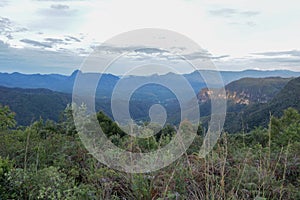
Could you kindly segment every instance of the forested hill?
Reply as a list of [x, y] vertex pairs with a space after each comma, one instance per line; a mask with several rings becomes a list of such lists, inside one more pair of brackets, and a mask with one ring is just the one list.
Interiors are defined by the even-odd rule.
[[16, 113], [16, 120], [19, 125], [27, 125], [37, 120], [41, 117], [44, 119], [48, 119], [57, 121], [61, 112], [66, 108], [67, 104], [71, 102], [71, 95], [53, 91], [46, 89], [28, 89], [12, 88], [8, 88], [0, 86], [0, 104], [5, 105], [9, 105], [10, 109]]
[[[244, 78], [234, 81], [230, 83], [225, 86], [228, 101], [234, 105], [237, 104], [244, 104], [246, 105], [256, 103], [266, 103], [273, 99], [284, 87], [292, 78], [270, 77], [264, 78]], [[208, 88], [204, 88], [198, 93], [198, 98], [201, 103], [204, 103], [210, 100], [210, 94], [208, 93], [214, 92], [207, 89]]]
[[[227, 122], [225, 125], [226, 130], [238, 131], [242, 129], [249, 130], [253, 129], [254, 127], [263, 126], [267, 126], [271, 115], [278, 117], [282, 115], [284, 110], [291, 107], [296, 109], [296, 110], [300, 111], [300, 77], [293, 79], [287, 83], [281, 91], [271, 100], [267, 103], [257, 103], [246, 106], [238, 112], [234, 113], [227, 114]], [[236, 123], [229, 123], [233, 121]]]
[[[259, 125], [266, 125], [268, 121], [268, 119], [270, 115], [271, 114], [278, 117], [282, 115], [284, 110], [290, 107], [294, 108], [300, 111], [300, 77], [297, 78], [292, 80], [267, 104], [264, 104], [260, 106], [255, 106], [247, 108], [244, 112], [244, 117], [246, 121], [248, 121], [249, 126], [251, 127]], [[260, 122], [261, 124], [257, 123]]]
[[[41, 118], [45, 120], [52, 120], [57, 122], [68, 104], [71, 104], [72, 100], [72, 95], [67, 93], [56, 92], [48, 89], [33, 89], [11, 88], [4, 87], [0, 86], [0, 105], [8, 105], [12, 111], [16, 112], [16, 120], [18, 123], [18, 125], [29, 125], [33, 122]], [[131, 116], [137, 121], [150, 121], [148, 114], [150, 107], [154, 104], [159, 103], [159, 100], [150, 98], [141, 99], [137, 99], [133, 98], [130, 102], [129, 108]], [[164, 104], [169, 114], [167, 121], [171, 123], [175, 122], [177, 118], [179, 111], [180, 113], [178, 101], [169, 101]], [[95, 103], [96, 111], [102, 111], [110, 117], [112, 117], [111, 110], [111, 99], [107, 98], [96, 98]], [[122, 105], [126, 106], [126, 102], [121, 100], [115, 100], [117, 105]]]
[[267, 77], [265, 78], [245, 78], [229, 83], [226, 87], [227, 94], [229, 99], [232, 99], [238, 102], [241, 100], [241, 102], [256, 103], [266, 103], [273, 99], [284, 87], [289, 81], [293, 79], [293, 78], [268, 77]]

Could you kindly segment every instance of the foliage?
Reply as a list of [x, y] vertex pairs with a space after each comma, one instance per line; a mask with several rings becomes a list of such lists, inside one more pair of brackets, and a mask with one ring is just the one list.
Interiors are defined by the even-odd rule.
[[5, 130], [9, 128], [13, 128], [16, 124], [16, 123], [15, 119], [14, 121], [15, 113], [11, 112], [11, 111], [8, 106], [4, 106], [4, 108], [0, 103], [0, 130]]
[[[285, 86], [283, 82], [289, 79], [284, 79], [278, 83], [274, 85], [274, 81], [270, 77], [270, 84], [274, 87], [269, 88], [273, 94], [273, 98], [266, 103], [253, 103], [247, 106], [242, 107], [236, 110], [237, 105], [236, 103], [233, 107], [229, 101], [228, 111], [224, 128], [231, 133], [236, 133], [242, 130], [248, 132], [260, 126], [267, 127], [269, 123], [270, 119], [270, 114], [275, 117], [279, 117], [283, 115], [283, 111], [291, 107], [299, 111], [300, 111], [300, 77], [298, 77], [289, 81]], [[260, 92], [263, 90], [265, 91], [264, 86], [261, 86], [261, 88], [257, 88], [255, 85], [256, 90]], [[278, 88], [282, 87], [284, 86], [282, 90], [278, 91]], [[259, 80], [258, 82], [252, 84], [259, 84]], [[268, 81], [267, 79], [263, 81]], [[243, 87], [240, 88], [243, 89]]]
[[289, 143], [293, 142], [300, 142], [300, 114], [294, 109], [290, 108], [284, 111], [284, 115], [280, 118], [272, 117], [271, 122], [271, 134], [273, 142], [273, 145], [277, 147], [287, 146]]
[[[268, 128], [259, 127], [248, 133], [228, 134], [224, 132], [213, 150], [205, 156], [198, 154], [205, 135], [205, 129], [199, 124], [196, 138], [185, 154], [173, 164], [158, 171], [142, 174], [129, 174], [111, 169], [100, 163], [88, 153], [82, 144], [74, 126], [71, 111], [71, 107], [67, 107], [59, 123], [49, 120], [45, 121], [41, 119], [26, 127], [18, 127], [14, 130], [4, 129], [0, 130], [0, 199], [208, 199], [299, 199], [300, 175], [299, 158], [300, 152], [300, 115], [295, 109], [287, 109], [282, 117], [272, 117]], [[97, 113], [99, 123], [110, 140], [120, 148], [136, 152], [146, 152], [153, 151], [169, 143], [176, 133], [176, 127], [169, 125], [161, 130], [154, 136], [143, 139], [139, 139], [128, 136], [119, 126], [103, 113]], [[150, 131], [146, 128], [140, 131]]]

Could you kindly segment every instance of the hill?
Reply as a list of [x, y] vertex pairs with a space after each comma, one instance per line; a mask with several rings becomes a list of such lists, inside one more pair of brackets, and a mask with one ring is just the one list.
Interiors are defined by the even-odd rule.
[[232, 100], [236, 103], [240, 103], [241, 105], [244, 101], [245, 104], [258, 103], [266, 103], [273, 99], [277, 93], [281, 91], [283, 88], [292, 78], [269, 77], [265, 78], [243, 78], [239, 80], [229, 83], [225, 88], [227, 92], [227, 98]]
[[[273, 99], [284, 87], [292, 78], [270, 77], [264, 78], [243, 78], [239, 80], [234, 81], [230, 83], [225, 86], [227, 102], [227, 111], [229, 115], [232, 112], [239, 112], [243, 109], [249, 105], [259, 103], [266, 103]], [[210, 95], [213, 95], [214, 91], [212, 89], [208, 90], [207, 88], [203, 88], [197, 95], [202, 111], [202, 116], [210, 115]]]
[[44, 119], [48, 119], [57, 121], [61, 112], [66, 108], [67, 104], [71, 102], [71, 96], [67, 94], [56, 92], [46, 89], [28, 89], [12, 88], [8, 88], [0, 86], [0, 104], [4, 105], [8, 105], [16, 114], [16, 119], [19, 125], [27, 125], [38, 119], [41, 117]]
[[[40, 118], [58, 121], [61, 114], [67, 106], [69, 104], [72, 102], [72, 95], [67, 93], [57, 92], [47, 89], [33, 89], [11, 88], [0, 86], [0, 104], [4, 105], [8, 105], [12, 111], [16, 112], [16, 120], [18, 123], [18, 125], [29, 125]], [[129, 104], [129, 111], [132, 118], [137, 121], [150, 121], [149, 115], [149, 111], [150, 107], [154, 104], [161, 103], [158, 99], [154, 98], [145, 99], [143, 100], [135, 98], [135, 94]], [[173, 116], [178, 116], [178, 113], [180, 113], [179, 105], [178, 101], [174, 100], [175, 101], [168, 101], [162, 104], [166, 109], [168, 113], [167, 120], [170, 123], [176, 123], [177, 118]], [[112, 119], [111, 106], [111, 99], [107, 98], [96, 98], [95, 103], [96, 111], [102, 111]], [[126, 102], [120, 99], [116, 99], [118, 100], [114, 100], [116, 105], [121, 106], [127, 106]]]
[[300, 111], [300, 77], [297, 78], [292, 80], [273, 98], [268, 104], [256, 105], [251, 106], [245, 109], [243, 113], [243, 117], [245, 120], [246, 124], [249, 128], [253, 128], [255, 126], [261, 125], [266, 126], [268, 123], [270, 114], [277, 117], [282, 116], [284, 110], [290, 107], [294, 108], [299, 111]]
[[225, 123], [225, 129], [234, 131], [235, 132], [241, 130], [242, 128], [247, 131], [251, 130], [255, 127], [262, 126], [266, 127], [268, 124], [271, 115], [278, 117], [282, 116], [284, 110], [291, 107], [296, 109], [296, 110], [300, 111], [300, 77], [298, 77], [289, 81], [280, 92], [277, 93], [272, 100], [267, 103], [255, 103], [245, 107], [238, 113], [229, 113], [227, 116], [227, 123]]

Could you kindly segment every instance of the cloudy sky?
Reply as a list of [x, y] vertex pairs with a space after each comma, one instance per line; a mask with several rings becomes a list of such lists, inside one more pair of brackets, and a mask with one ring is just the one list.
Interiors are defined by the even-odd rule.
[[127, 31], [144, 28], [156, 28], [172, 30], [188, 37], [199, 44], [203, 48], [209, 52], [216, 66], [221, 70], [232, 70], [259, 69], [263, 70], [284, 69], [300, 71], [300, 0], [281, 1], [265, 0], [261, 1], [255, 0], [140, 0], [0, 0], [0, 72], [45, 73], [56, 73], [69, 74], [74, 70], [79, 68], [83, 60], [92, 52], [95, 47], [114, 36]]

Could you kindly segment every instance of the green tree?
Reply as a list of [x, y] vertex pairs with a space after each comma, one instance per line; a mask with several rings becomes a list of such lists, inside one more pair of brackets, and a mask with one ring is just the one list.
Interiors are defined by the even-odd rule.
[[280, 118], [278, 118], [272, 117], [270, 127], [271, 125], [271, 132], [273, 145], [281, 147], [282, 146], [287, 146], [290, 142], [294, 143], [296, 142], [300, 142], [300, 113], [296, 110], [292, 108], [290, 108], [284, 111], [284, 115]]
[[8, 106], [4, 106], [0, 105], [0, 130], [7, 130], [7, 129], [15, 127], [16, 123], [15, 118], [14, 120], [15, 114], [15, 113], [10, 110]]
[[8, 199], [12, 197], [12, 194], [13, 192], [9, 186], [7, 179], [7, 174], [11, 171], [13, 167], [13, 163], [10, 160], [1, 158], [1, 155], [0, 158], [0, 199]]
[[64, 111], [62, 113], [60, 117], [60, 121], [59, 128], [60, 126], [60, 131], [66, 133], [68, 135], [75, 135], [77, 133], [76, 128], [74, 122], [72, 107], [72, 105], [70, 104], [68, 104]]

